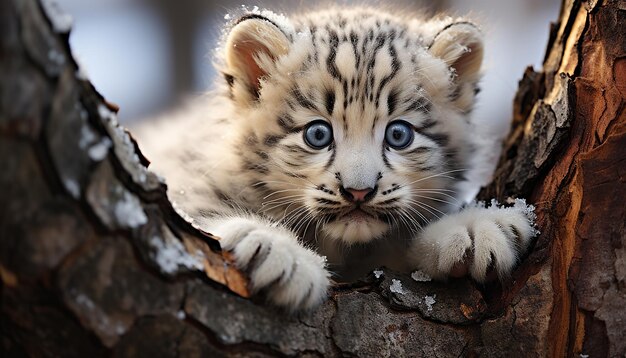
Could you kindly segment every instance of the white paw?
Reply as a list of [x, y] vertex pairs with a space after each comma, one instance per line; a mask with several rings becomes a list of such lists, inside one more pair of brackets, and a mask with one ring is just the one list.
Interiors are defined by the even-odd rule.
[[300, 244], [294, 234], [288, 230], [275, 224], [256, 218], [233, 217], [215, 220], [209, 227], [210, 232], [220, 237], [220, 243], [224, 249], [232, 252], [239, 268], [249, 273], [251, 288], [253, 292], [263, 291], [274, 304], [293, 310], [313, 308], [318, 305], [326, 298], [329, 285], [329, 274], [325, 267], [325, 259]]
[[427, 226], [411, 250], [412, 259], [417, 263], [418, 267], [434, 278], [456, 277], [468, 274], [478, 282], [484, 282], [492, 278], [489, 274], [493, 271], [502, 279], [508, 277], [518, 260], [519, 256], [525, 252], [532, 238], [536, 233], [533, 224], [534, 217], [533, 208], [520, 201], [516, 206], [508, 208], [499, 208], [493, 204], [488, 208], [478, 206], [466, 208], [458, 213], [449, 215]]

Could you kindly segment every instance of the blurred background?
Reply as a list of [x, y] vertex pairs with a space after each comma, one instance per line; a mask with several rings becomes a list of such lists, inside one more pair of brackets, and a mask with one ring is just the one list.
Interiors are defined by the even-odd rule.
[[[119, 120], [128, 126], [176, 105], [182, 98], [209, 90], [214, 76], [211, 57], [229, 13], [244, 4], [250, 8], [256, 6], [286, 13], [322, 6], [326, 3], [380, 5], [403, 9], [420, 10], [433, 14], [443, 11], [459, 15], [470, 14], [480, 21], [486, 36], [484, 77], [478, 104], [475, 111], [475, 120], [484, 124], [481, 137], [494, 142], [493, 149], [483, 153], [494, 166], [499, 150], [498, 140], [506, 134], [511, 116], [513, 99], [517, 84], [527, 66], [541, 67], [549, 32], [549, 23], [558, 19], [560, 0], [476, 0], [350, 1], [306, 1], [267, 0], [242, 3], [223, 0], [218, 1], [204, 0], [57, 0], [58, 4], [75, 19], [70, 39], [74, 53], [96, 88], [110, 101], [120, 106]], [[491, 168], [485, 168], [481, 177], [489, 176]]]
[[[148, 116], [174, 105], [182, 97], [189, 94], [200, 93], [209, 89], [214, 75], [211, 59], [225, 16], [241, 4], [233, 1], [191, 0], [57, 0], [59, 6], [75, 18], [70, 40], [74, 52], [97, 88], [109, 100], [120, 105], [120, 120], [126, 123]], [[450, 11], [454, 14], [470, 13], [481, 21], [487, 37], [485, 75], [476, 116], [504, 129], [510, 117], [513, 96], [525, 67], [529, 65], [540, 66], [548, 37], [549, 23], [557, 19], [560, 0], [483, 0], [471, 1], [457, 0], [407, 1], [361, 1], [339, 1], [343, 4], [382, 4], [413, 9], [425, 8], [430, 12]], [[267, 0], [243, 3], [250, 7], [256, 6], [286, 13], [311, 6], [314, 2]]]

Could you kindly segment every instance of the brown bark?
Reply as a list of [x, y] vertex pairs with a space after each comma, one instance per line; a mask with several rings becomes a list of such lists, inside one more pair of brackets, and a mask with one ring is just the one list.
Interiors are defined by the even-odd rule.
[[[0, 1], [0, 276], [2, 281], [0, 308], [0, 350], [4, 356], [114, 356], [272, 356], [276, 355], [441, 356], [624, 356], [626, 352], [626, 253], [625, 249], [626, 147], [626, 4], [622, 1], [564, 1], [559, 23], [554, 26], [542, 73], [527, 69], [516, 98], [513, 126], [493, 183], [480, 194], [484, 198], [526, 197], [538, 207], [538, 224], [542, 232], [533, 250], [505, 286], [477, 287], [467, 279], [444, 283], [418, 282], [386, 270], [380, 280], [372, 276], [352, 285], [335, 287], [328, 302], [311, 314], [288, 315], [247, 297], [245, 278], [230, 266], [227, 255], [220, 252], [218, 239], [198, 230], [178, 215], [165, 196], [165, 185], [142, 167], [143, 160], [132, 140], [115, 123], [111, 108], [87, 81], [81, 80], [69, 50], [66, 33], [53, 33], [51, 23], [35, 0]], [[392, 279], [402, 280], [405, 294], [392, 293], [389, 288]]]

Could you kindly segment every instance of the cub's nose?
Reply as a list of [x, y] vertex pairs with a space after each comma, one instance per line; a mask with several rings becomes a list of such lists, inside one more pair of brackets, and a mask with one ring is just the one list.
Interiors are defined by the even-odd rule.
[[372, 199], [376, 193], [378, 187], [362, 189], [346, 188], [340, 186], [339, 190], [341, 195], [350, 202], [356, 203], [360, 203], [368, 201]]

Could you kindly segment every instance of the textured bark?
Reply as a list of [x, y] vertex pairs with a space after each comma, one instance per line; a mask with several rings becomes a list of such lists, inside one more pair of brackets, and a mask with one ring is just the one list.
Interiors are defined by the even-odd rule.
[[[308, 314], [286, 314], [249, 297], [244, 276], [232, 267], [227, 254], [220, 251], [218, 238], [200, 231], [178, 214], [166, 198], [163, 181], [143, 168], [144, 160], [132, 139], [116, 124], [114, 110], [81, 75], [72, 59], [63, 25], [55, 16], [46, 16], [36, 0], [7, 0], [0, 2], [0, 227], [0, 351], [5, 356], [265, 356], [288, 355], [323, 356], [572, 356], [582, 354], [617, 357], [626, 355], [626, 242], [626, 111], [626, 4], [622, 1], [564, 1], [559, 21], [553, 28], [542, 72], [526, 71], [516, 98], [513, 124], [493, 183], [481, 192], [481, 198], [526, 197], [538, 207], [538, 225], [542, 232], [531, 252], [507, 284], [478, 287], [466, 279], [446, 283], [421, 282], [386, 270], [378, 278], [373, 275], [353, 284], [335, 287], [325, 305]], [[403, 293], [390, 291], [391, 280], [401, 280]]]

